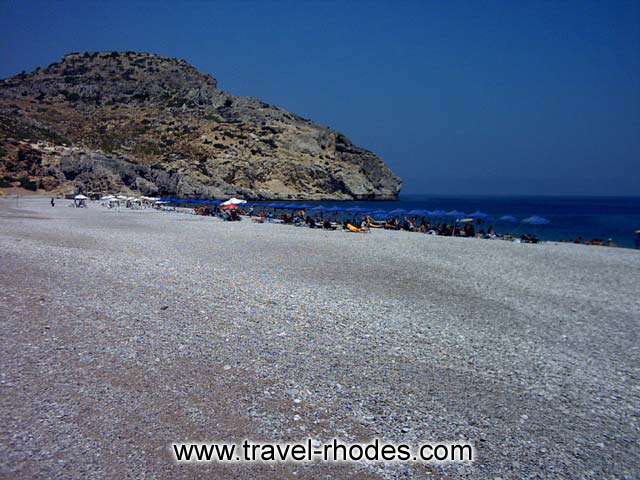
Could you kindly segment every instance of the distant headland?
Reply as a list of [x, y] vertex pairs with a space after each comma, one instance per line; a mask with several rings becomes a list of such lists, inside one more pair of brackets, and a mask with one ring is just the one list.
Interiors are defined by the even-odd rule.
[[375, 154], [353, 144], [346, 136], [255, 98], [233, 96], [219, 89], [216, 80], [210, 75], [202, 73], [185, 61], [146, 53], [127, 52], [69, 53], [60, 62], [0, 81], [0, 187], [19, 186], [29, 189], [58, 193], [77, 191], [131, 191], [146, 195], [172, 195], [188, 198], [215, 198], [237, 195], [255, 199], [356, 200], [391, 200], [397, 198], [403, 182]]

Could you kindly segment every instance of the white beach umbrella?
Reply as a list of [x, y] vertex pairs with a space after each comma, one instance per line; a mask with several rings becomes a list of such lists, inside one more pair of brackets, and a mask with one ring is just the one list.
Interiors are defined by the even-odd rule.
[[222, 203], [221, 206], [230, 205], [237, 205], [247, 203], [246, 200], [234, 198], [232, 198]]
[[88, 197], [81, 194], [74, 196], [75, 201], [76, 200], [84, 200], [88, 199]]

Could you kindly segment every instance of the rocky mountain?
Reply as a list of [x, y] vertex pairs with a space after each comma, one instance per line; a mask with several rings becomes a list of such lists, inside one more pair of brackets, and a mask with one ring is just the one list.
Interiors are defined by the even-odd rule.
[[254, 98], [233, 96], [221, 90], [212, 76], [201, 73], [185, 61], [136, 52], [67, 54], [60, 62], [0, 81], [0, 187], [11, 185], [62, 193], [83, 192], [133, 191], [148, 195], [173, 195], [182, 197], [205, 198], [239, 195], [257, 199], [395, 199], [401, 187], [401, 180], [373, 153], [355, 145], [342, 134]]

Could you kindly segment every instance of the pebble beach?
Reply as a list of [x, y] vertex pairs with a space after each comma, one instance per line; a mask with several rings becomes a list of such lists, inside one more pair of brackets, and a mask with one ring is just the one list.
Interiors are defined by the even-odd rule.
[[[93, 204], [83, 209], [70, 208], [64, 200], [51, 207], [47, 198], [0, 199], [0, 393], [0, 476], [11, 478], [235, 478], [240, 479], [301, 478], [635, 479], [640, 468], [640, 251], [558, 243], [528, 244], [383, 231], [360, 234], [220, 219], [152, 210], [108, 210]], [[314, 464], [177, 465], [172, 457], [172, 441], [296, 441], [312, 438], [321, 442], [337, 437], [348, 442], [374, 439], [416, 445], [428, 442], [470, 441], [477, 457], [472, 464]]]

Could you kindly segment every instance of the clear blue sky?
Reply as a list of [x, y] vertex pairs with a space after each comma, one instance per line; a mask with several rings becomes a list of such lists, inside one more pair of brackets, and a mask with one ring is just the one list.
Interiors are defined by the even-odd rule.
[[234, 94], [256, 96], [343, 132], [355, 142], [378, 153], [405, 181], [404, 193], [497, 194], [583, 194], [640, 195], [640, 2], [593, 1], [503, 2], [469, 1], [253, 2], [104, 2], [0, 0], [0, 78], [47, 65], [70, 51], [139, 50], [182, 58], [217, 78], [221, 87]]

